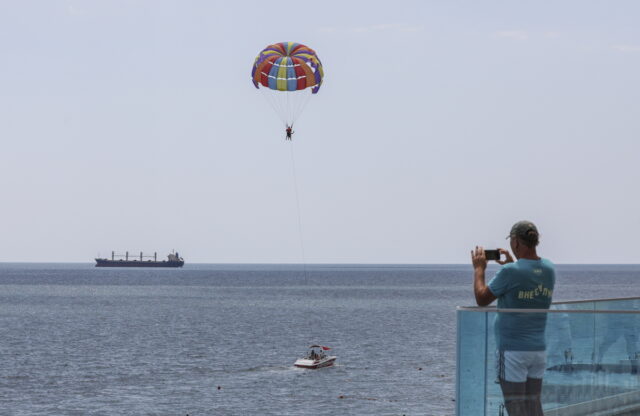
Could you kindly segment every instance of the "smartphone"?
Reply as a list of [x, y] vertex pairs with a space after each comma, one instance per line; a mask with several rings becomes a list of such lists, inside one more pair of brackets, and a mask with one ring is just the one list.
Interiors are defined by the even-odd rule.
[[493, 260], [495, 261], [500, 260], [500, 254], [499, 250], [495, 249], [497, 250], [485, 250], [485, 255], [487, 260]]

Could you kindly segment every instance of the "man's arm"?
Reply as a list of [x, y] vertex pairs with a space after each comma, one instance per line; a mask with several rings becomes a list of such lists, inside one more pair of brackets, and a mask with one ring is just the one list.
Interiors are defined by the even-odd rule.
[[472, 262], [474, 269], [474, 293], [478, 306], [487, 306], [496, 299], [496, 297], [485, 283], [485, 271], [487, 266], [487, 262], [483, 247], [476, 247], [475, 251], [471, 251]]

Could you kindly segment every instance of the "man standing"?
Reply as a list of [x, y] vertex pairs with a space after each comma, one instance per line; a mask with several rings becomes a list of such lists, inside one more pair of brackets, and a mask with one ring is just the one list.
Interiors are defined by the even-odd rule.
[[[474, 292], [477, 304], [481, 306], [486, 306], [498, 298], [497, 309], [548, 309], [551, 303], [555, 280], [554, 265], [549, 261], [538, 256], [536, 248], [539, 242], [539, 234], [535, 225], [529, 221], [521, 221], [514, 224], [509, 235], [511, 250], [517, 259], [515, 263], [508, 250], [498, 249], [507, 258], [497, 262], [504, 265], [486, 286], [485, 281], [485, 273], [487, 261], [483, 247], [477, 247], [471, 253], [474, 270]], [[496, 317], [495, 327], [496, 332], [498, 376], [509, 416], [543, 416], [541, 400], [542, 379], [546, 365], [545, 340], [546, 313], [527, 313], [499, 312]]]

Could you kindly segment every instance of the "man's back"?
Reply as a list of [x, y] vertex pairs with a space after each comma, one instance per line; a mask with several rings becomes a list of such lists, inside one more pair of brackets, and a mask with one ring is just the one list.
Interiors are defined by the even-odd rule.
[[[489, 289], [498, 299], [497, 305], [499, 309], [548, 309], [551, 303], [552, 296], [555, 283], [555, 272], [553, 263], [545, 259], [534, 260], [522, 258], [513, 263], [506, 264], [489, 283]], [[508, 312], [498, 314], [496, 321], [496, 329], [498, 337], [499, 349], [503, 350], [526, 351], [541, 351], [545, 349], [544, 333], [546, 322], [546, 314], [529, 313], [523, 314]]]

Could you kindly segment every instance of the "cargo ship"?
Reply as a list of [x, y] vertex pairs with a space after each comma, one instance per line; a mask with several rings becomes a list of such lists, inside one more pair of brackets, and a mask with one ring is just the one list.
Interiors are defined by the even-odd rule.
[[96, 263], [95, 267], [171, 267], [175, 268], [184, 266], [184, 260], [179, 255], [179, 253], [172, 253], [167, 256], [167, 260], [162, 260], [158, 261], [156, 252], [153, 256], [145, 256], [141, 251], [139, 256], [132, 256], [131, 259], [127, 251], [124, 255], [120, 254], [116, 254], [112, 251], [111, 259], [103, 258], [95, 258]]

